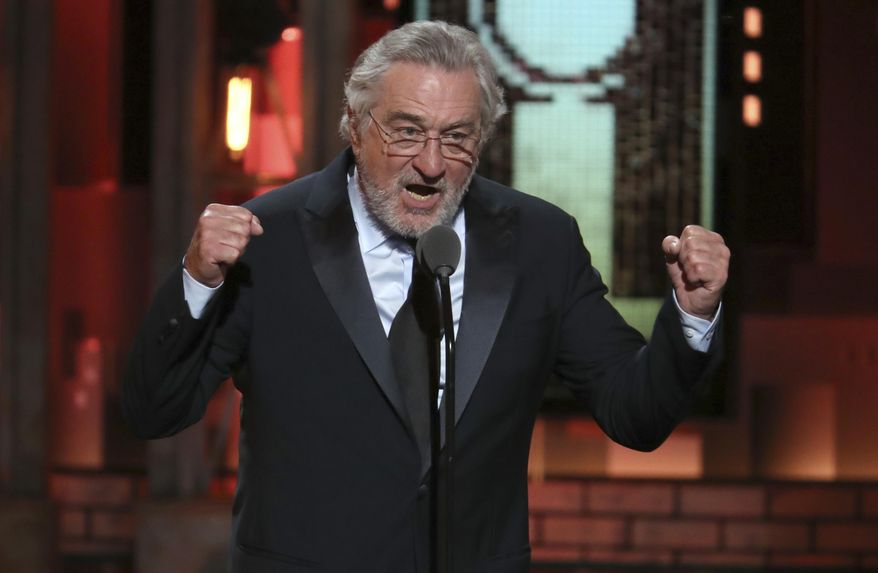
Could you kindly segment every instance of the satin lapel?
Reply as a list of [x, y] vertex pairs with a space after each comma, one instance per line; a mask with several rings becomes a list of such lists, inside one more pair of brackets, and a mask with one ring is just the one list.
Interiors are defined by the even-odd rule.
[[403, 423], [411, 430], [411, 426], [400, 388], [395, 377], [389, 344], [378, 314], [360, 253], [358, 239], [347, 194], [347, 167], [354, 159], [345, 153], [318, 175], [302, 222], [305, 236], [314, 271], [330, 303], [377, 383]]
[[466, 227], [466, 260], [463, 303], [456, 345], [456, 386], [455, 421], [458, 423], [476, 386], [492, 349], [509, 302], [515, 277], [514, 256], [517, 243], [517, 209], [497, 204], [484, 190], [477, 177], [473, 181], [465, 203]]

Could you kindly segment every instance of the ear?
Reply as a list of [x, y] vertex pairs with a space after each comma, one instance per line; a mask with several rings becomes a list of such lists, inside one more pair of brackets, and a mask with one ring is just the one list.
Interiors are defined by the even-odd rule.
[[359, 123], [356, 116], [350, 106], [347, 106], [346, 111], [349, 124], [350, 136], [352, 147], [356, 150], [361, 146], [361, 140], [359, 130]]

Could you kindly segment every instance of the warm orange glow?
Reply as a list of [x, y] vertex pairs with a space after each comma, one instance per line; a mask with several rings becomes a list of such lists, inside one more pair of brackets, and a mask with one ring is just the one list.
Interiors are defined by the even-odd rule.
[[778, 479], [833, 480], [837, 473], [838, 448], [843, 442], [838, 434], [838, 416], [843, 416], [844, 407], [834, 383], [810, 383], [802, 379], [795, 384], [769, 384], [753, 386], [751, 391], [753, 409], [751, 425], [758, 439], [753, 446], [754, 468], [760, 476]]
[[[250, 141], [246, 149], [243, 153], [243, 165], [246, 172], [270, 174], [286, 178], [294, 178], [296, 174], [296, 168], [295, 157], [302, 152], [303, 132], [303, 120], [299, 114], [286, 116], [284, 123], [276, 114], [254, 113], [251, 120], [251, 132]], [[292, 140], [288, 142], [287, 137]]]
[[105, 402], [104, 373], [105, 357], [100, 339], [96, 337], [87, 337], [77, 344], [75, 358], [75, 373], [73, 377], [64, 381], [61, 395], [64, 407], [54, 421], [54, 462], [62, 466], [89, 468], [101, 468], [104, 460], [104, 419], [103, 414]]
[[746, 81], [753, 83], [761, 81], [762, 77], [762, 61], [760, 52], [750, 50], [744, 53], [743, 62], [743, 76]]
[[302, 32], [300, 28], [294, 27], [289, 27], [284, 29], [281, 36], [282, 40], [288, 42], [294, 42], [300, 40]]
[[748, 7], [744, 9], [743, 27], [744, 33], [747, 37], [754, 38], [758, 38], [762, 36], [762, 28], [763, 26], [762, 13], [761, 9], [754, 7]]
[[383, 0], [383, 5], [385, 9], [389, 11], [393, 11], [399, 8], [400, 4], [400, 0]]
[[[303, 123], [301, 98], [302, 90], [302, 40], [294, 42], [279, 42], [269, 48], [265, 76], [273, 79], [266, 82], [267, 109], [255, 110], [251, 115], [250, 140], [243, 154], [243, 168], [246, 173], [267, 175], [287, 179], [295, 178], [297, 171], [296, 162], [303, 152]], [[254, 189], [255, 194], [276, 186], [272, 184], [267, 187]]]
[[639, 452], [626, 448], [607, 439], [607, 462], [606, 475], [613, 477], [687, 478], [700, 478], [703, 474], [703, 439], [701, 434], [678, 431], [673, 434], [655, 451], [648, 453]]
[[742, 113], [743, 122], [750, 127], [755, 127], [761, 124], [761, 100], [758, 96], [752, 95], [746, 95], [743, 100]]
[[233, 155], [239, 154], [246, 148], [249, 138], [252, 91], [252, 82], [250, 78], [234, 77], [229, 80], [226, 125], [226, 143]]

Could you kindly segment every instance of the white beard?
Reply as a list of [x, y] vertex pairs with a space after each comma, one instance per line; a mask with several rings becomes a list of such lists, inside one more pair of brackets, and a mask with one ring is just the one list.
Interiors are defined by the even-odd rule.
[[389, 235], [394, 234], [407, 238], [417, 238], [435, 225], [450, 224], [454, 219], [474, 173], [475, 165], [471, 170], [465, 182], [459, 187], [452, 187], [444, 178], [432, 186], [442, 195], [437, 205], [430, 210], [409, 208], [402, 204], [400, 194], [406, 193], [405, 186], [413, 184], [424, 185], [423, 179], [411, 169], [398, 173], [391, 183], [389, 187], [382, 188], [373, 180], [362, 162], [357, 160], [358, 183], [366, 210], [375, 223]]

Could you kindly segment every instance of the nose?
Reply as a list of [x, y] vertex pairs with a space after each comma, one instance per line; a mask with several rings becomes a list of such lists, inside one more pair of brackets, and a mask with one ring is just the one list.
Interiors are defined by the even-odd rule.
[[429, 138], [424, 147], [419, 154], [414, 157], [412, 164], [415, 169], [421, 174], [425, 181], [435, 181], [441, 179], [444, 175], [446, 168], [445, 160], [441, 153], [440, 143], [438, 138]]

